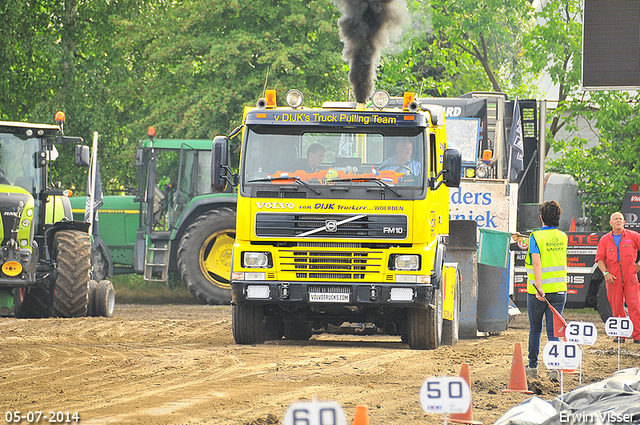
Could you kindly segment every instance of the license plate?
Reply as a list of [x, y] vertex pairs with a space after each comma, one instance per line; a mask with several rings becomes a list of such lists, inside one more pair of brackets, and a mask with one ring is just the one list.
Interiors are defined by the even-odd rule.
[[309, 302], [331, 302], [348, 303], [350, 300], [350, 293], [309, 293]]

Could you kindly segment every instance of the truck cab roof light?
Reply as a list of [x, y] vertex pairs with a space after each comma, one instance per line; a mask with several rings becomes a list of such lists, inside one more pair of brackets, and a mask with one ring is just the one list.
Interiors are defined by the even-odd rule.
[[[418, 105], [416, 101], [415, 103], [415, 93], [411, 92], [405, 92], [403, 96], [403, 110], [410, 110], [410, 105], [413, 106], [412, 104]], [[417, 106], [412, 112], [414, 112], [418, 110]]]
[[66, 117], [64, 112], [62, 111], [58, 111], [55, 115], [55, 120], [57, 124], [63, 123], [66, 121]]
[[147, 135], [150, 137], [155, 137], [156, 133], [156, 131], [155, 127], [151, 126], [148, 129]]
[[487, 150], [483, 150], [482, 157], [482, 161], [486, 164], [490, 164], [492, 160], [492, 151], [488, 149]]
[[384, 90], [377, 90], [373, 95], [371, 99], [373, 104], [376, 108], [382, 109], [386, 107], [390, 102], [390, 96], [388, 92]]
[[274, 108], [277, 106], [276, 103], [276, 91], [274, 90], [266, 90], [265, 93], [266, 107], [269, 108]]
[[[286, 93], [285, 97], [286, 99], [286, 103], [291, 107], [295, 109], [301, 106], [303, 102], [304, 98], [302, 92], [296, 89], [291, 89]], [[275, 98], [275, 93], [274, 96]]]

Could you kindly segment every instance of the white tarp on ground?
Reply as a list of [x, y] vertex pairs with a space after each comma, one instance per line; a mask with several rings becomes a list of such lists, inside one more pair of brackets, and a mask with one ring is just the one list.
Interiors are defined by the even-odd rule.
[[534, 397], [506, 412], [494, 425], [525, 425], [588, 424], [592, 425], [607, 424], [627, 424], [640, 425], [640, 368], [629, 368], [617, 372], [610, 378], [589, 385], [583, 386], [561, 396], [557, 397], [550, 402]]

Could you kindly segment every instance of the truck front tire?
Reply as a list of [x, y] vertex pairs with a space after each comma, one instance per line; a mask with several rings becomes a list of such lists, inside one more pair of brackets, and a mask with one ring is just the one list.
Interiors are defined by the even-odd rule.
[[431, 305], [425, 308], [412, 308], [407, 311], [407, 341], [411, 349], [428, 350], [437, 349], [441, 343], [443, 323], [442, 316], [442, 294], [441, 289], [437, 289], [434, 294], [434, 298]]
[[221, 209], [208, 212], [195, 220], [187, 229], [179, 244], [178, 255], [178, 269], [182, 281], [192, 294], [204, 303], [214, 305], [230, 303], [231, 299], [230, 275], [231, 271], [231, 256], [235, 235], [236, 213], [227, 207]]
[[266, 329], [265, 325], [264, 306], [260, 305], [234, 305], [232, 308], [232, 331], [234, 339], [237, 344], [261, 344], [265, 342]]

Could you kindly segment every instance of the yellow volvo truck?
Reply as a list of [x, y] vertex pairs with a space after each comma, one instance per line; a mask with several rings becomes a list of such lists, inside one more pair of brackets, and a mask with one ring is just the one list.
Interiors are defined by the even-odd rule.
[[440, 106], [418, 104], [413, 93], [405, 93], [397, 107], [389, 107], [391, 99], [386, 92], [376, 92], [367, 106], [350, 102], [327, 102], [320, 108], [302, 107], [303, 94], [293, 89], [286, 94], [287, 107], [277, 107], [275, 91], [267, 90], [256, 106], [245, 110], [243, 124], [230, 137], [242, 132], [242, 145], [239, 175], [234, 175], [228, 164], [229, 137], [217, 136], [213, 142], [212, 188], [220, 192], [229, 184], [238, 184], [236, 237], [233, 249], [231, 277], [234, 339], [239, 344], [254, 344], [276, 339], [308, 340], [314, 332], [328, 331], [346, 323], [372, 327], [379, 333], [398, 335], [414, 349], [435, 349], [442, 343], [452, 344], [457, 341], [459, 301], [457, 265], [444, 262], [445, 244], [449, 229], [449, 207], [448, 186], [459, 186], [461, 174], [461, 155], [459, 150], [447, 147], [444, 114]]

